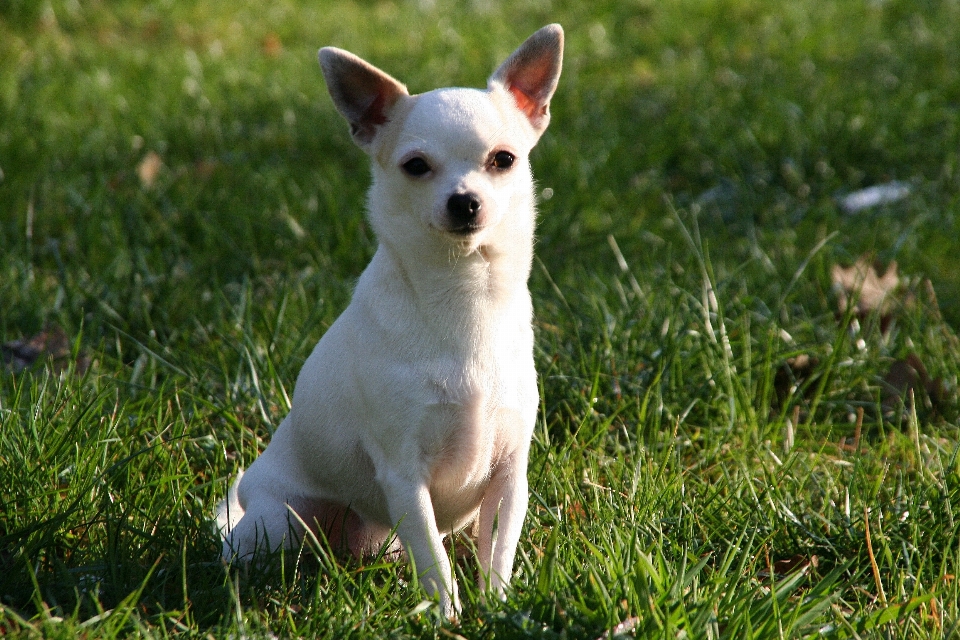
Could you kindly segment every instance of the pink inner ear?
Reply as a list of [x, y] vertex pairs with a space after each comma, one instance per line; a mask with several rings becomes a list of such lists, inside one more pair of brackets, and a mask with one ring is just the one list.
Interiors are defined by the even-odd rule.
[[517, 106], [535, 126], [548, 111], [548, 102], [544, 97], [547, 93], [553, 66], [548, 58], [519, 61], [507, 72], [505, 86], [512, 95]]
[[526, 115], [529, 120], [539, 116], [538, 104], [536, 100], [531, 98], [530, 96], [517, 86], [513, 85], [508, 88], [513, 97], [518, 108]]
[[386, 111], [387, 103], [386, 88], [381, 86], [373, 101], [363, 114], [363, 122], [367, 125], [379, 126], [387, 122]]

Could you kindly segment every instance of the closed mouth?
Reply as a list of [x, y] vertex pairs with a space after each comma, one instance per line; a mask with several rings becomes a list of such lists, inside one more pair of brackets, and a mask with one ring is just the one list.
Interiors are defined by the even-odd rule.
[[449, 227], [447, 230], [448, 232], [456, 235], [465, 236], [471, 235], [483, 229], [482, 225], [470, 222], [456, 227]]

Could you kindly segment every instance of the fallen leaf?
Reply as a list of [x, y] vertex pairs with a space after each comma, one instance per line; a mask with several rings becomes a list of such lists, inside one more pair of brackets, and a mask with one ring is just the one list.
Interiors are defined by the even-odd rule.
[[586, 516], [586, 512], [581, 502], [577, 501], [568, 505], [566, 509], [566, 516], [572, 521], [583, 520]]
[[[5, 343], [0, 347], [0, 359], [6, 367], [17, 373], [32, 367], [38, 363], [47, 360], [51, 361], [54, 371], [58, 373], [66, 369], [71, 363], [72, 350], [70, 342], [64, 330], [58, 325], [49, 325], [39, 333], [26, 340], [16, 340]], [[74, 363], [76, 372], [83, 374], [90, 364], [89, 358], [81, 352]]]
[[880, 275], [879, 266], [866, 256], [862, 256], [852, 267], [834, 266], [831, 271], [833, 288], [838, 298], [839, 313], [844, 317], [851, 309], [856, 319], [863, 320], [872, 313], [879, 313], [881, 332], [885, 333], [891, 320], [896, 298], [895, 294], [900, 284], [896, 262], [891, 262]]
[[156, 152], [151, 151], [146, 154], [137, 167], [137, 173], [142, 186], [146, 189], [152, 188], [156, 181], [162, 168], [162, 159]]
[[929, 375], [925, 366], [916, 354], [910, 353], [903, 359], [895, 360], [883, 380], [884, 397], [882, 401], [882, 405], [885, 413], [890, 414], [896, 411], [901, 405], [907, 406], [912, 395], [915, 402], [919, 399], [931, 408], [938, 408], [943, 401], [944, 387], [942, 379], [932, 379]]
[[278, 57], [282, 51], [282, 43], [279, 37], [274, 33], [269, 33], [264, 38], [262, 42], [262, 49], [265, 54], [270, 57]]
[[219, 162], [215, 159], [207, 159], [198, 161], [194, 165], [194, 169], [196, 176], [204, 180], [211, 178], [219, 166]]
[[772, 562], [771, 566], [764, 570], [758, 571], [758, 576], [762, 578], [767, 578], [771, 577], [771, 569], [775, 578], [782, 578], [800, 571], [806, 571], [810, 566], [817, 568], [819, 564], [819, 559], [817, 555], [808, 556], [801, 554], [797, 554], [790, 557], [777, 560]]

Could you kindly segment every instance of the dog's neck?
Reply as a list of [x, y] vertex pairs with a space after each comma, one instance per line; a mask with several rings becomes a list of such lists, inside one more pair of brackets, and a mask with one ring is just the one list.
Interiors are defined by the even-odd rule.
[[491, 245], [482, 245], [467, 252], [448, 242], [437, 242], [416, 255], [381, 241], [375, 259], [387, 260], [391, 272], [395, 274], [399, 285], [407, 289], [425, 311], [446, 315], [463, 313], [467, 324], [470, 318], [481, 319], [488, 313], [518, 303], [518, 299], [530, 300], [527, 285], [532, 261], [532, 247], [527, 251], [518, 251], [515, 246], [510, 252], [501, 252]]

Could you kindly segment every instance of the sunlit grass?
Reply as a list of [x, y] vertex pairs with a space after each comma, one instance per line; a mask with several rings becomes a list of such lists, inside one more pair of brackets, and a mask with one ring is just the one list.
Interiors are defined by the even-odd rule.
[[[15, 2], [0, 5], [0, 335], [5, 344], [60, 325], [71, 343], [57, 365], [0, 375], [0, 631], [28, 636], [220, 636], [597, 637], [614, 629], [641, 637], [949, 637], [960, 620], [956, 532], [960, 294], [957, 215], [960, 189], [960, 47], [955, 4], [702, 2], [561, 4], [476, 2], [339, 3]], [[448, 84], [482, 86], [494, 66], [534, 29], [555, 20], [567, 29], [567, 53], [550, 129], [533, 156], [541, 202], [533, 291], [542, 404], [528, 469], [532, 499], [508, 601], [486, 601], [472, 584], [476, 569], [469, 555], [459, 563], [464, 611], [458, 622], [439, 622], [404, 563], [333, 561], [322, 547], [289, 554], [268, 571], [228, 572], [221, 566], [210, 516], [233, 474], [260, 452], [287, 409], [300, 363], [343, 307], [376, 242], [360, 215], [368, 179], [365, 161], [327, 98], [314, 55], [328, 43], [358, 52], [419, 91]], [[868, 316], [854, 332], [831, 289], [831, 269], [866, 253], [898, 263], [903, 282], [888, 328]], [[839, 197], [893, 179], [910, 185], [907, 199], [855, 213], [843, 212]], [[889, 388], [890, 370], [910, 356], [922, 362], [938, 393], [914, 383], [916, 401]], [[809, 371], [786, 365], [800, 355], [815, 363]]]

